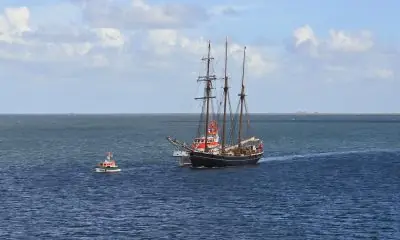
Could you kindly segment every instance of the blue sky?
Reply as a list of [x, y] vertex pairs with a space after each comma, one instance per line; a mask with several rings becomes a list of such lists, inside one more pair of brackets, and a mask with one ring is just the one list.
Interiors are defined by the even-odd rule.
[[236, 107], [240, 75], [240, 67], [243, 47], [247, 45], [246, 79], [249, 111], [260, 113], [283, 113], [301, 111], [335, 113], [400, 113], [400, 107], [400, 56], [399, 51], [400, 33], [397, 28], [400, 17], [396, 12], [400, 7], [399, 1], [345, 0], [328, 1], [306, 0], [299, 1], [279, 0], [274, 1], [262, 0], [247, 1], [231, 0], [212, 1], [174, 0], [46, 0], [38, 1], [16, 0], [2, 0], [0, 4], [0, 76], [3, 92], [0, 96], [0, 113], [141, 113], [198, 112], [200, 104], [192, 98], [199, 96], [200, 90], [196, 78], [203, 69], [200, 60], [206, 53], [207, 40], [211, 39], [215, 61], [214, 68], [216, 75], [223, 77], [223, 44], [225, 37], [229, 38], [229, 71], [231, 78], [231, 91], [232, 105]]

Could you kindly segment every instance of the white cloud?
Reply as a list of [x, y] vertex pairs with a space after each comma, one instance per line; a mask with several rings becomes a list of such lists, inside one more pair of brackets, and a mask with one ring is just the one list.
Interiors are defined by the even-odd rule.
[[96, 28], [92, 30], [96, 33], [100, 41], [100, 45], [106, 47], [118, 47], [116, 48], [122, 47], [125, 43], [125, 38], [121, 32], [117, 29], [113, 28]]
[[92, 26], [97, 27], [123, 28], [127, 29], [150, 28], [166, 28], [191, 27], [195, 25], [200, 21], [207, 20], [209, 16], [207, 14], [206, 10], [200, 7], [193, 5], [176, 4], [172, 3], [164, 4], [151, 5], [142, 0], [131, 0], [129, 4], [123, 4], [110, 0], [75, 0], [74, 2], [82, 3], [83, 15], [85, 18]]
[[[159, 30], [149, 30], [148, 35], [148, 43], [152, 45], [148, 48], [154, 50], [156, 54], [172, 57], [178, 53], [181, 54], [190, 54], [193, 59], [197, 59], [200, 56], [204, 56], [207, 52], [207, 46], [208, 44], [204, 37], [191, 38], [174, 29], [163, 29]], [[262, 48], [256, 47], [253, 48], [250, 46], [247, 51], [246, 62], [249, 74], [258, 77], [269, 73], [277, 69], [278, 64], [271, 59], [269, 59], [265, 56], [266, 52]], [[230, 60], [228, 61], [235, 61], [234, 65], [237, 67], [242, 63], [244, 46], [240, 46], [239, 44], [232, 42], [228, 42], [228, 52]], [[223, 61], [225, 50], [224, 44], [216, 44], [212, 43], [212, 53], [215, 58], [221, 61]], [[179, 61], [179, 57], [175, 60]]]
[[381, 68], [383, 69], [377, 69], [373, 71], [373, 76], [376, 77], [380, 78], [381, 79], [390, 79], [394, 77], [394, 72], [392, 70], [388, 69]]
[[302, 44], [310, 42], [312, 45], [318, 46], [318, 42], [317, 38], [314, 33], [314, 32], [309, 25], [305, 25], [294, 30], [293, 35], [295, 39], [295, 46], [297, 47], [301, 45]]
[[247, 10], [251, 8], [250, 6], [244, 5], [216, 5], [210, 7], [207, 12], [208, 12], [210, 16], [237, 16], [242, 12]]
[[[231, 16], [246, 9], [232, 6], [212, 6], [208, 9], [188, 5], [170, 4], [155, 4], [141, 0], [129, 1], [95, 0], [70, 0], [82, 3], [81, 8], [71, 5], [69, 16], [78, 16], [80, 10], [84, 20], [74, 18], [74, 22], [62, 21], [55, 23], [45, 17], [37, 22], [37, 15], [46, 11], [44, 4], [42, 9], [24, 7], [4, 9], [0, 14], [0, 73], [2, 81], [9, 79], [19, 79], [20, 83], [29, 79], [32, 83], [36, 79], [42, 79], [41, 85], [50, 92], [53, 86], [63, 86], [64, 82], [74, 82], [76, 89], [92, 90], [101, 84], [102, 88], [111, 88], [117, 93], [124, 92], [116, 106], [122, 102], [135, 97], [142, 99], [151, 93], [165, 97], [175, 98], [176, 102], [193, 97], [194, 92], [190, 92], [195, 86], [195, 74], [204, 73], [204, 67], [199, 60], [207, 54], [207, 40], [211, 38], [212, 54], [215, 58], [215, 72], [219, 78], [223, 74], [224, 48], [224, 35], [235, 35], [236, 26], [226, 25], [230, 21], [223, 21], [224, 16]], [[258, 82], [248, 84], [250, 98], [264, 99], [265, 95], [271, 96], [270, 101], [291, 97], [297, 100], [292, 105], [299, 108], [305, 97], [311, 106], [325, 98], [328, 91], [344, 92], [350, 84], [353, 89], [347, 91], [351, 93], [372, 80], [374, 85], [395, 84], [400, 63], [400, 55], [385, 53], [372, 33], [368, 30], [351, 32], [340, 29], [326, 29], [326, 34], [320, 34], [310, 23], [295, 29], [287, 29], [287, 35], [293, 37], [290, 46], [269, 43], [259, 44], [250, 44], [253, 37], [247, 33], [235, 38], [229, 39], [229, 53], [228, 72], [232, 79], [232, 92], [238, 92], [234, 89], [240, 79], [244, 44], [247, 45], [247, 57], [246, 80]], [[179, 94], [169, 95], [172, 86], [179, 85]], [[153, 105], [163, 109], [167, 107], [159, 102]], [[333, 94], [331, 99], [344, 99]], [[212, 26], [202, 20], [214, 21]], [[135, 95], [130, 92], [130, 88], [136, 90]], [[278, 42], [279, 38], [270, 40]], [[216, 32], [223, 29], [227, 32]], [[176, 105], [175, 110], [181, 107]]]
[[370, 50], [374, 45], [372, 37], [372, 33], [369, 31], [362, 31], [358, 33], [350, 34], [344, 31], [331, 29], [329, 32], [329, 39], [319, 39], [314, 32], [312, 28], [308, 25], [305, 25], [294, 30], [293, 34], [294, 42], [294, 48], [298, 50], [305, 48], [310, 55], [315, 57], [319, 57], [327, 51], [354, 52], [364, 52]]
[[319, 38], [312, 28], [308, 24], [298, 28], [293, 31], [293, 40], [288, 48], [291, 52], [297, 64], [301, 64], [304, 74], [311, 76], [317, 76], [322, 79], [330, 79], [330, 82], [337, 81], [356, 81], [364, 79], [393, 79], [396, 75], [393, 66], [400, 63], [400, 57], [393, 57], [393, 54], [387, 54], [375, 44], [372, 33], [366, 30], [355, 32], [348, 32], [341, 30], [329, 29], [329, 35], [327, 39]]
[[357, 35], [351, 36], [353, 35], [347, 34], [343, 31], [329, 30], [330, 38], [327, 43], [329, 47], [333, 50], [335, 50], [347, 52], [363, 52], [368, 50], [372, 48], [374, 44], [371, 32], [367, 31], [362, 31]]
[[[193, 27], [215, 15], [219, 15], [228, 14], [229, 10], [241, 11], [246, 8], [239, 6], [232, 7], [226, 6], [212, 7], [207, 10], [199, 6], [194, 5], [170, 3], [166, 4], [150, 4], [143, 0], [131, 0], [129, 4], [123, 4], [110, 0], [72, 0], [76, 3], [80, 3], [83, 11], [83, 15], [90, 27], [101, 28], [123, 29], [131, 36], [130, 30], [134, 30], [138, 33], [134, 36], [135, 39], [140, 38], [136, 42], [140, 47], [135, 47], [146, 51], [136, 58], [142, 58], [141, 63], [147, 67], [167, 69], [166, 68], [180, 65], [178, 61], [184, 59], [192, 58], [196, 60], [206, 52], [207, 41], [201, 36], [190, 37], [185, 35], [181, 28], [186, 27]], [[255, 53], [250, 57], [251, 61], [250, 68], [257, 68], [255, 73], [259, 74], [273, 69], [263, 61], [264, 57]], [[115, 45], [112, 46], [122, 45], [127, 36], [113, 38]], [[213, 45], [213, 49], [221, 52], [220, 47]], [[137, 55], [133, 51], [127, 54]], [[146, 62], [142, 60], [146, 58]]]
[[25, 7], [20, 7], [18, 8], [6, 8], [4, 12], [0, 17], [0, 41], [11, 43], [16, 42], [21, 42], [21, 35], [25, 32], [27, 32], [31, 30], [28, 23], [29, 22], [30, 14], [29, 9]]
[[[41, 26], [31, 26], [31, 13], [27, 7], [7, 8], [0, 17], [0, 41], [3, 45], [0, 51], [0, 58], [5, 59], [43, 63], [66, 63], [83, 68], [110, 68], [123, 74], [134, 71], [144, 72], [150, 69], [154, 72], [160, 69], [173, 72], [177, 69], [190, 73], [198, 67], [199, 59], [207, 53], [207, 34], [203, 35], [179, 28], [186, 25], [185, 20], [194, 23], [204, 16], [223, 13], [226, 6], [215, 6], [206, 14], [189, 16], [186, 10], [203, 12], [203, 9], [190, 6], [173, 4], [165, 5], [151, 5], [142, 0], [133, 0], [129, 6], [121, 6], [110, 0], [78, 0], [84, 3], [82, 8], [89, 24], [84, 24], [77, 28], [62, 26], [55, 28], [48, 28]], [[279, 81], [283, 81], [291, 74], [303, 76], [310, 75], [332, 80], [368, 78], [394, 78], [396, 75], [390, 62], [384, 57], [380, 58], [380, 63], [369, 55], [375, 46], [372, 35], [369, 31], [350, 33], [340, 30], [330, 30], [328, 39], [319, 38], [310, 25], [305, 25], [293, 30], [292, 54], [284, 55], [261, 45], [247, 45], [247, 60], [246, 75], [252, 78], [272, 79], [266, 76], [279, 73]], [[244, 44], [229, 40], [229, 69], [240, 75]], [[224, 39], [212, 39], [213, 54], [219, 65], [223, 66], [224, 50]], [[222, 74], [222, 66], [216, 69], [218, 75]], [[365, 69], [376, 69], [366, 73]]]
[[247, 52], [247, 63], [250, 75], [256, 76], [259, 77], [264, 77], [269, 74], [277, 70], [279, 66], [278, 62], [277, 64], [277, 59], [268, 58], [264, 55], [266, 55], [269, 53], [262, 50], [264, 49], [255, 48], [253, 49], [250, 47]]
[[[84, 65], [89, 66], [104, 66], [109, 62], [108, 58], [113, 54], [100, 53], [109, 49], [115, 49], [120, 51], [128, 41], [124, 35], [118, 29], [108, 28], [69, 28], [65, 26], [59, 26], [49, 29], [31, 25], [31, 14], [29, 8], [25, 7], [9, 8], [4, 9], [4, 13], [0, 15], [0, 41], [1, 47], [0, 54], [0, 58], [20, 61], [49, 62], [79, 62]], [[104, 54], [108, 55], [107, 58]]]
[[13, 32], [20, 34], [26, 31], [29, 31], [30, 29], [28, 25], [28, 23], [30, 15], [28, 8], [24, 7], [19, 7], [21, 8], [9, 8], [5, 9], [5, 16], [8, 21], [9, 24], [14, 31]]
[[173, 49], [174, 48], [179, 45], [181, 45], [187, 43], [187, 39], [180, 36], [178, 36], [178, 31], [174, 29], [161, 29], [157, 30], [152, 30], [148, 31], [148, 38], [149, 42], [153, 48], [156, 53], [162, 55], [166, 54], [170, 54]]
[[294, 30], [293, 33], [294, 42], [294, 46], [293, 46], [296, 52], [302, 53], [303, 52], [308, 55], [316, 57], [318, 56], [318, 51], [319, 41], [314, 33], [312, 29], [309, 25], [305, 25]]

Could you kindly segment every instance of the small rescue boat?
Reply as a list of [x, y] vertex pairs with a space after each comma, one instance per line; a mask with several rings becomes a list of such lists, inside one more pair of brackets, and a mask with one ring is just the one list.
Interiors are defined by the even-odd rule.
[[107, 155], [106, 159], [103, 162], [99, 163], [95, 169], [96, 172], [120, 172], [121, 170], [116, 163], [114, 159], [112, 159], [113, 156], [111, 152], [108, 152]]

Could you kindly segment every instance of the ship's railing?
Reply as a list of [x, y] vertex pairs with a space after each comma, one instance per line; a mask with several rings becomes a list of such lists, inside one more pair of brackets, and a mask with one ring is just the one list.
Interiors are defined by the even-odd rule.
[[[255, 137], [252, 137], [241, 141], [241, 145], [244, 146], [248, 145], [252, 145], [252, 143], [258, 144], [261, 140]], [[225, 148], [227, 149], [224, 150], [228, 151], [234, 149], [238, 147], [237, 143], [236, 145], [230, 146]]]
[[[179, 149], [185, 151], [196, 151], [190, 147], [192, 146], [187, 145], [187, 144], [169, 136], [165, 138], [173, 145]], [[254, 145], [258, 145], [261, 141], [260, 139], [255, 137], [252, 137], [241, 141], [241, 145], [244, 147]], [[233, 150], [239, 146], [237, 145], [233, 145], [225, 148], [225, 151], [229, 151]], [[218, 148], [213, 149], [213, 151], [219, 151], [221, 147], [216, 147]]]

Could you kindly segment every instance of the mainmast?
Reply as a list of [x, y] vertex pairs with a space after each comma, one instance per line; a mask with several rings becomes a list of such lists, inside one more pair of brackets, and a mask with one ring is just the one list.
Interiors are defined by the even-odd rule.
[[206, 81], [205, 96], [200, 98], [195, 98], [198, 99], [202, 99], [206, 101], [206, 107], [205, 128], [205, 152], [208, 152], [208, 128], [209, 118], [210, 100], [211, 98], [215, 98], [215, 96], [211, 96], [212, 82], [210, 81], [215, 80], [216, 80], [216, 76], [214, 75], [210, 75], [210, 69], [211, 61], [215, 58], [211, 57], [211, 45], [209, 40], [208, 43], [208, 53], [207, 58], [202, 58], [202, 60], [207, 62], [206, 66], [207, 64], [206, 76], [199, 76], [198, 81]]
[[241, 141], [242, 127], [242, 122], [243, 108], [245, 97], [244, 75], [245, 69], [246, 48], [246, 46], [245, 45], [243, 55], [242, 78], [242, 80], [241, 93], [237, 96], [240, 96], [240, 112], [239, 121], [238, 140], [238, 146], [240, 149], [241, 145]]
[[226, 38], [225, 47], [225, 59], [224, 78], [224, 104], [223, 121], [222, 140], [222, 153], [226, 152], [225, 151], [226, 127], [226, 110], [227, 104], [228, 86], [227, 68], [227, 64], [228, 46], [228, 38]]

